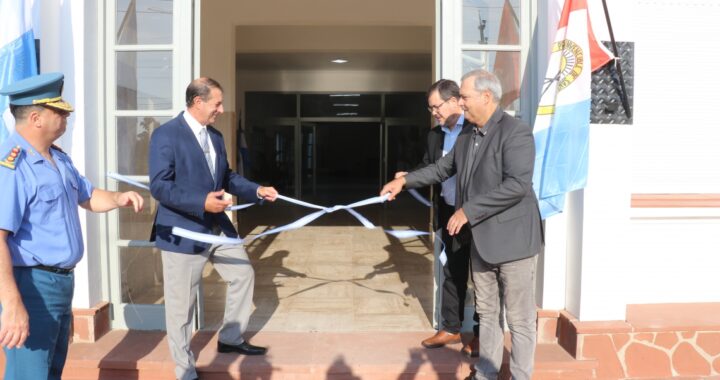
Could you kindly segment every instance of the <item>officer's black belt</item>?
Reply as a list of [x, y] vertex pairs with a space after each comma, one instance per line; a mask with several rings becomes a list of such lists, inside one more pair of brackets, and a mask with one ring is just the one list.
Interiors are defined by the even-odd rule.
[[41, 265], [31, 266], [30, 268], [40, 269], [41, 270], [58, 274], [62, 274], [65, 275], [69, 274], [73, 272], [74, 268], [62, 268], [49, 266]]

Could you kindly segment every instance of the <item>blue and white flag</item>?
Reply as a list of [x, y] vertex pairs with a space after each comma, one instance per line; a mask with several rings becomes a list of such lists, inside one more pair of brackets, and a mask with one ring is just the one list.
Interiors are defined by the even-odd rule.
[[[34, 0], [0, 0], [0, 15], [2, 15], [2, 22], [0, 22], [0, 88], [17, 81], [37, 74], [37, 65], [34, 36], [32, 25]], [[0, 95], [0, 143], [14, 130], [14, 119], [10, 114], [8, 104], [8, 97]]]
[[603, 45], [598, 43], [593, 34], [588, 13], [586, 0], [565, 0], [554, 41], [551, 47], [550, 59], [534, 126], [536, 153], [533, 181], [534, 189], [538, 197], [542, 219], [563, 211], [566, 192], [583, 188], [587, 181], [590, 111], [591, 103], [591, 72], [597, 70], [612, 59], [612, 55]]

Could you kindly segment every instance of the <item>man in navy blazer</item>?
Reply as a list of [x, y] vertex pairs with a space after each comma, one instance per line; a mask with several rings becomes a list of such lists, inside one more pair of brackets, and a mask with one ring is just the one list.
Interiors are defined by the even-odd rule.
[[223, 93], [221, 85], [211, 78], [203, 77], [191, 81], [186, 91], [186, 110], [153, 132], [150, 142], [149, 168], [151, 194], [159, 203], [151, 237], [162, 253], [167, 334], [171, 353], [176, 364], [175, 372], [179, 380], [197, 379], [194, 356], [190, 349], [193, 311], [204, 265], [209, 260], [228, 285], [224, 319], [218, 338], [218, 352], [235, 352], [247, 355], [263, 355], [267, 349], [251, 345], [241, 337], [247, 328], [251, 311], [254, 282], [254, 271], [242, 245], [212, 245], [173, 235], [172, 228], [176, 226], [199, 233], [237, 237], [237, 233], [225, 210], [232, 202], [223, 198], [225, 191], [247, 201], [275, 200], [278, 194], [274, 187], [264, 187], [250, 181], [230, 170], [222, 134], [211, 125], [223, 111]]

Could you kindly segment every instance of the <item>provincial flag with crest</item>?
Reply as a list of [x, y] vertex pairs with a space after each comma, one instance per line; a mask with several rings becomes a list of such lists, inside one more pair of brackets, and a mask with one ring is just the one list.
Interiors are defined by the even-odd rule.
[[595, 39], [591, 26], [586, 0], [565, 0], [554, 41], [551, 47], [549, 62], [535, 121], [534, 128], [536, 155], [533, 179], [533, 185], [539, 201], [541, 215], [543, 219], [563, 211], [566, 192], [583, 188], [587, 181], [591, 95], [591, 72], [600, 68], [613, 58], [612, 54]]

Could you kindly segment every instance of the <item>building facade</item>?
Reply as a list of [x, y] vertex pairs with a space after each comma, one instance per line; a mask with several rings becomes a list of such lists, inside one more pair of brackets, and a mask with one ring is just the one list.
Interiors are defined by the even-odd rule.
[[[62, 1], [42, 0], [37, 19], [41, 72], [62, 71], [66, 76], [64, 97], [76, 107], [66, 134], [58, 142], [90, 180], [98, 186], [113, 189], [128, 188], [106, 177], [110, 171], [147, 181], [147, 143], [152, 130], [184, 109], [184, 88], [191, 79], [200, 75], [216, 78], [225, 87], [225, 115], [218, 122], [231, 152], [238, 152], [238, 125], [248, 125], [245, 96], [254, 90], [281, 93], [386, 93], [423, 92], [431, 82], [442, 77], [459, 80], [463, 73], [474, 68], [513, 70], [504, 84], [518, 92], [505, 108], [532, 124], [546, 71], [549, 52], [563, 0], [411, 0], [354, 2], [333, 0], [299, 1], [140, 0]], [[720, 262], [720, 151], [715, 147], [720, 138], [720, 129], [714, 127], [710, 112], [718, 79], [706, 73], [720, 58], [715, 35], [720, 6], [710, 0], [607, 0], [615, 40], [630, 44], [632, 53], [632, 121], [628, 124], [591, 124], [588, 187], [569, 194], [565, 213], [546, 219], [546, 244], [538, 269], [538, 304], [548, 339], [566, 339], [580, 357], [593, 355], [582, 347], [604, 347], [602, 339], [618, 333], [627, 335], [626, 344], [613, 346], [622, 371], [627, 375], [629, 348], [635, 340], [671, 356], [682, 339], [665, 349], [635, 333], [667, 331], [633, 328], [632, 317], [648, 308], [668, 306], [668, 314], [659, 314], [658, 324], [664, 326], [662, 315], [680, 315], [720, 304], [716, 277]], [[105, 215], [81, 214], [87, 254], [76, 270], [75, 308], [79, 319], [102, 325], [105, 318], [113, 329], [163, 329], [160, 255], [147, 240], [154, 209], [150, 195], [145, 193], [148, 209], [138, 216], [122, 211]], [[368, 51], [399, 60], [414, 57], [426, 62], [415, 66], [361, 67], [345, 71], [325, 67], [285, 66], [273, 69], [270, 63], [297, 55], [315, 57], [336, 51], [353, 57]], [[610, 41], [602, 0], [587, 0], [591, 21], [599, 41]], [[710, 364], [710, 373], [720, 375], [719, 353], [701, 354]], [[503, 9], [512, 8], [514, 27], [508, 32]], [[680, 322], [676, 331], [687, 331], [692, 323], [692, 314]], [[88, 333], [75, 339], [91, 338], [96, 328], [88, 327]], [[687, 341], [701, 347], [699, 334]], [[696, 333], [717, 333], [717, 326]], [[593, 330], [601, 321], [611, 327]]]

